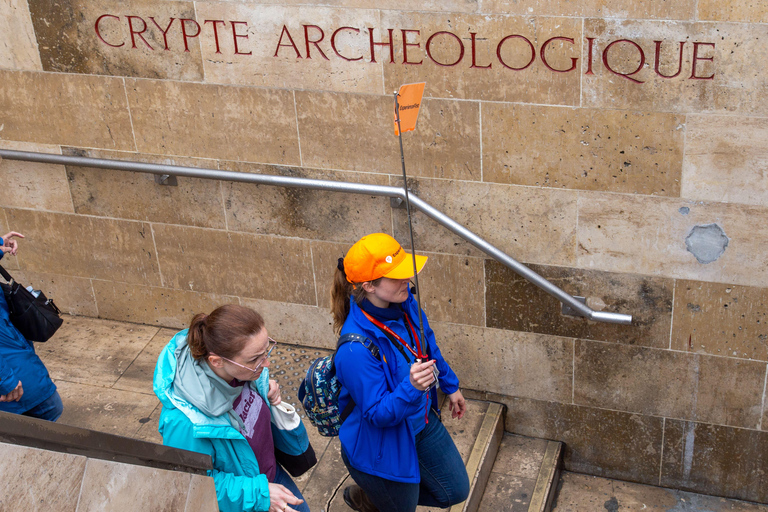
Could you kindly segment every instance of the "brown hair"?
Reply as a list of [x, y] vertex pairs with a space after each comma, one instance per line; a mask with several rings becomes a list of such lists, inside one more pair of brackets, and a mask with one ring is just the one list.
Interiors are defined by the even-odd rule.
[[[351, 295], [357, 304], [361, 304], [366, 295], [360, 283], [354, 284], [347, 281], [345, 272], [338, 267], [335, 271], [333, 284], [331, 290], [331, 310], [334, 320], [333, 325], [335, 334], [339, 334], [346, 319], [349, 314], [350, 308], [349, 300]], [[376, 287], [380, 282], [381, 278], [370, 282]]]
[[260, 314], [249, 308], [238, 305], [225, 305], [219, 307], [208, 315], [201, 313], [195, 315], [191, 322], [187, 337], [187, 342], [194, 359], [200, 360], [212, 353], [230, 359], [237, 355], [243, 348], [247, 339], [261, 331], [264, 326], [264, 321]]

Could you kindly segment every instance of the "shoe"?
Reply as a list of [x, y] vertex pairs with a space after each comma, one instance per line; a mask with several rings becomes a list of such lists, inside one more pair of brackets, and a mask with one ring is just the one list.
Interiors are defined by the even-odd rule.
[[377, 508], [370, 500], [365, 492], [358, 485], [354, 484], [345, 488], [343, 494], [343, 498], [346, 504], [352, 509], [359, 512], [379, 512]]

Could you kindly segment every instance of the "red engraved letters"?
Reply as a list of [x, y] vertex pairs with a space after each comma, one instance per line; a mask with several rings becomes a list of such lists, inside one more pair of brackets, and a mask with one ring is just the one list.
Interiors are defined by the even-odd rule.
[[[123, 51], [140, 50], [189, 52], [194, 50], [190, 40], [208, 38], [215, 46], [215, 52], [251, 57], [254, 53], [254, 44], [273, 45], [272, 57], [281, 59], [330, 60], [336, 59], [363, 64], [377, 63], [377, 57], [392, 65], [430, 65], [472, 70], [478, 74], [493, 69], [511, 73], [524, 71], [534, 66], [553, 73], [564, 74], [578, 71], [581, 52], [585, 53], [582, 73], [589, 76], [607, 72], [636, 84], [642, 84], [654, 77], [666, 80], [676, 79], [713, 80], [715, 76], [715, 43], [705, 42], [617, 39], [606, 41], [587, 36], [581, 41], [563, 34], [553, 34], [540, 44], [543, 37], [516, 33], [509, 33], [497, 38], [488, 38], [476, 32], [438, 30], [428, 34], [419, 28], [325, 27], [318, 24], [283, 25], [277, 34], [249, 39], [249, 21], [205, 19], [202, 23], [190, 18], [170, 18], [158, 20], [149, 15], [150, 24], [141, 16], [106, 13], [99, 16], [94, 23], [95, 35], [103, 45]], [[401, 53], [402, 59], [395, 60], [396, 53]]]

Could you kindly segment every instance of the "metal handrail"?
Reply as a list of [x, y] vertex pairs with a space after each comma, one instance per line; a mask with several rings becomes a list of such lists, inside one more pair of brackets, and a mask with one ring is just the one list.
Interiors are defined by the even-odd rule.
[[[0, 158], [51, 164], [66, 165], [148, 173], [164, 176], [178, 176], [260, 184], [265, 185], [381, 196], [405, 200], [404, 189], [397, 187], [354, 183], [292, 177], [256, 174], [179, 166], [50, 154], [7, 150], [0, 149]], [[632, 321], [632, 315], [593, 310], [583, 302], [567, 293], [521, 263], [415, 195], [411, 194], [410, 201], [415, 208], [512, 270], [536, 286], [557, 299], [578, 316], [582, 316], [593, 321], [629, 325]]]

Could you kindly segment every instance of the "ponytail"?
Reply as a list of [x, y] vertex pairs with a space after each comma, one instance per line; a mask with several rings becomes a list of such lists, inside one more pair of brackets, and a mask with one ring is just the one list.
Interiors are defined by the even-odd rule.
[[227, 358], [231, 358], [240, 352], [250, 337], [259, 333], [264, 328], [264, 321], [260, 314], [249, 308], [238, 305], [224, 305], [216, 309], [209, 315], [202, 313], [196, 314], [191, 321], [187, 336], [187, 341], [191, 354], [195, 360], [203, 359], [212, 353]]
[[[333, 325], [334, 331], [338, 336], [350, 312], [350, 297], [353, 297], [357, 304], [361, 304], [366, 297], [366, 293], [360, 284], [353, 284], [348, 281], [343, 266], [343, 258], [339, 258], [338, 264], [334, 274], [334, 279], [331, 290], [331, 312], [333, 316]], [[380, 282], [381, 278], [370, 282], [376, 287]]]
[[193, 318], [190, 325], [187, 336], [187, 341], [192, 357], [197, 360], [201, 359], [208, 355], [208, 351], [204, 342], [205, 335], [205, 331], [208, 315], [204, 313], [198, 313]]

